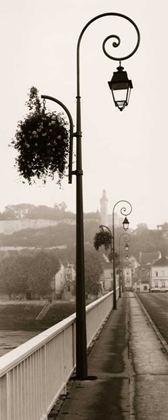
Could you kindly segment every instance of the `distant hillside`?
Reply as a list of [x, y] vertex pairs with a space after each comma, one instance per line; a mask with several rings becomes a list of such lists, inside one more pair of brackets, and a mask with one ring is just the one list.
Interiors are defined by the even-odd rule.
[[[59, 222], [56, 226], [52, 225], [50, 226], [33, 229], [32, 228], [19, 230], [8, 235], [0, 234], [0, 250], [5, 251], [7, 246], [9, 251], [18, 248], [50, 248], [70, 246], [74, 246], [76, 242], [76, 228], [75, 224], [71, 224], [63, 222]], [[88, 219], [84, 224], [84, 237], [86, 242], [93, 244], [93, 239], [97, 230], [98, 232], [99, 223]]]
[[0, 246], [2, 247], [6, 246], [19, 247], [41, 247], [45, 248], [50, 247], [54, 247], [58, 245], [63, 245], [67, 243], [75, 243], [75, 225], [68, 224], [64, 223], [57, 223], [57, 226], [50, 226], [33, 229], [31, 228], [20, 230], [9, 235], [0, 234]]
[[[18, 205], [9, 205], [5, 207], [5, 211], [2, 213], [0, 213], [0, 234], [9, 235], [15, 232], [25, 229], [37, 229], [56, 226], [60, 223], [64, 223], [72, 225], [76, 225], [76, 215], [72, 212], [66, 211], [66, 206], [64, 202], [58, 205], [56, 203], [53, 208], [42, 205], [38, 206], [23, 203]], [[100, 215], [98, 211], [95, 213], [93, 212], [84, 214], [84, 221], [95, 221], [100, 222]]]
[[38, 229], [48, 227], [56, 226], [63, 221], [65, 223], [72, 224], [76, 225], [75, 219], [52, 220], [44, 219], [28, 219], [24, 218], [26, 219], [14, 220], [0, 220], [0, 233], [4, 234], [5, 235], [10, 235], [14, 233], [15, 232], [25, 229]]
[[9, 205], [5, 207], [5, 211], [2, 213], [0, 213], [0, 234], [11, 235], [15, 232], [22, 230], [31, 229], [38, 229], [55, 226], [62, 222], [70, 224], [76, 224], [75, 220], [76, 218], [74, 213], [66, 211], [66, 207], [65, 203], [60, 204], [62, 205], [57, 205], [53, 208], [41, 205], [40, 206], [36, 206], [29, 204], [23, 204], [25, 203], [17, 205]]

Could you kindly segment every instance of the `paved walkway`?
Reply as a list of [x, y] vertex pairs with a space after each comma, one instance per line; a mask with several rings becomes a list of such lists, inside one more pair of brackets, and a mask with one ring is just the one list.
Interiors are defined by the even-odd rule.
[[88, 376], [97, 376], [97, 379], [82, 381], [74, 380], [70, 381], [70, 386], [68, 394], [61, 407], [58, 402], [49, 417], [49, 420], [126, 420], [168, 420], [168, 400], [167, 396], [168, 382], [168, 357], [167, 353], [163, 353], [160, 342], [157, 337], [143, 312], [139, 303], [132, 293], [130, 292], [118, 300], [117, 309], [112, 312], [99, 337], [95, 343], [88, 357]]

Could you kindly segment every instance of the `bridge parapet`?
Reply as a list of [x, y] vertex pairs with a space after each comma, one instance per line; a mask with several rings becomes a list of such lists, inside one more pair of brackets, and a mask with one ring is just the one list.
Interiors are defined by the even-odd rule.
[[[66, 385], [75, 368], [76, 360], [75, 352], [76, 318], [76, 313], [67, 318], [28, 341], [0, 358], [0, 419], [10, 420], [14, 419], [21, 420], [47, 420], [47, 416], [61, 393], [66, 392]], [[106, 295], [89, 304], [86, 308], [87, 336], [87, 347], [88, 347], [112, 310], [112, 291]], [[119, 290], [117, 287], [117, 299], [119, 295]]]

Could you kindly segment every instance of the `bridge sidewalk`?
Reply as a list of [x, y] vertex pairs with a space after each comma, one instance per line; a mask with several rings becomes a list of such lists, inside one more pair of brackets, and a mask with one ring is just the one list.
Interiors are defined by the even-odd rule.
[[166, 348], [152, 327], [151, 321], [145, 314], [140, 303], [132, 292], [128, 292], [118, 300], [117, 306], [117, 310], [112, 311], [102, 331], [91, 350], [88, 356], [88, 375], [98, 377], [94, 380], [76, 381], [72, 379], [68, 393], [62, 405], [58, 407], [58, 402], [50, 414], [49, 420], [129, 420], [167, 420], [168, 406], [167, 392], [168, 386], [168, 353]]
[[50, 414], [49, 420], [99, 420], [103, 419], [108, 420], [130, 419], [131, 407], [131, 403], [130, 376], [131, 366], [129, 358], [128, 343], [128, 300], [126, 295], [118, 300], [117, 309], [112, 312], [102, 331], [91, 350], [88, 356], [88, 375], [98, 377], [94, 380], [89, 380], [81, 381], [72, 379], [69, 392], [60, 409], [56, 405]]

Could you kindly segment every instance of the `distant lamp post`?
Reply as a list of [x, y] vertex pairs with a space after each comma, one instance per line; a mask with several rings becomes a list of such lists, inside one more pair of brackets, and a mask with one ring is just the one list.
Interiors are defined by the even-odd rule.
[[125, 250], [128, 251], [129, 249], [129, 247], [128, 242], [125, 246]]
[[108, 82], [110, 90], [111, 90], [113, 99], [116, 107], [118, 107], [120, 111], [121, 111], [128, 105], [131, 91], [132, 87], [133, 89], [132, 81], [128, 79], [127, 73], [121, 65], [121, 62], [119, 66], [117, 69], [118, 71], [113, 73], [112, 79]]
[[[130, 240], [131, 239], [129, 234], [124, 232], [124, 233], [121, 234], [119, 238], [119, 297], [121, 297], [121, 294], [124, 288], [124, 284], [123, 279], [123, 277], [121, 282], [121, 261], [122, 259], [121, 254], [123, 249], [125, 249], [126, 253], [128, 251], [129, 247], [128, 243]], [[121, 245], [123, 241], [126, 242], [126, 245], [121, 248]], [[128, 255], [126, 255], [126, 259], [128, 259]]]
[[[114, 258], [115, 250], [113, 253], [114, 240], [111, 229], [108, 226], [104, 225], [100, 225], [99, 228], [102, 231], [104, 231], [104, 228], [108, 230], [110, 237], [110, 254], [112, 257], [113, 258]], [[116, 297], [116, 293], [114, 291], [114, 280], [113, 282], [113, 308], [115, 307], [116, 303], [115, 301]], [[114, 275], [113, 278], [114, 279]]]
[[[118, 204], [123, 203], [127, 206], [128, 204], [129, 208], [129, 211], [126, 210], [128, 209], [124, 206], [125, 207], [121, 207], [120, 212], [122, 215], [127, 216], [132, 212], [132, 205], [126, 200], [121, 200], [117, 202], [116, 202], [113, 208], [112, 213], [112, 227], [113, 245], [113, 281], [114, 299], [114, 304], [113, 308], [116, 309], [117, 309], [116, 289], [116, 275], [115, 271], [116, 267], [115, 260], [115, 219], [114, 221], [115, 215], [114, 210]], [[124, 230], [127, 230], [129, 226], [129, 223], [127, 217], [125, 217], [123, 222], [123, 226]]]

